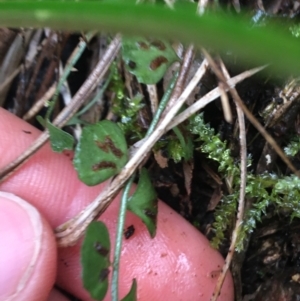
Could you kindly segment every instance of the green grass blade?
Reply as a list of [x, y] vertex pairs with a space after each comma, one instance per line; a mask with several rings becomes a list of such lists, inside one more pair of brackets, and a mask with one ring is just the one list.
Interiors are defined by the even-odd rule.
[[184, 42], [193, 42], [198, 46], [212, 47], [218, 51], [232, 51], [243, 63], [260, 64], [272, 63], [275, 70], [288, 74], [300, 72], [300, 44], [298, 40], [283, 30], [280, 24], [270, 24], [263, 28], [250, 28], [250, 21], [241, 17], [236, 17], [223, 14], [206, 14], [201, 17], [196, 16], [190, 5], [182, 5], [175, 10], [171, 10], [161, 6], [148, 4], [138, 5], [124, 1], [112, 1], [108, 2], [102, 1], [67, 2], [45, 1], [41, 2], [31, 1], [1, 1], [0, 6], [0, 26], [21, 27], [51, 27], [55, 29], [74, 30], [89, 30], [94, 29], [112, 32], [122, 32], [127, 34], [155, 36], [156, 37], [177, 39]]

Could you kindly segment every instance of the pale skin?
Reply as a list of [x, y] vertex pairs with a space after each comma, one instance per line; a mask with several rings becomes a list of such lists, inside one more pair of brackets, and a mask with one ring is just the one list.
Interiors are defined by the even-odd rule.
[[[0, 185], [0, 191], [5, 192], [0, 195], [0, 237], [5, 237], [6, 244], [0, 244], [0, 300], [64, 301], [68, 299], [53, 289], [54, 283], [85, 301], [92, 300], [82, 286], [80, 277], [81, 273], [79, 252], [80, 243], [73, 247], [57, 249], [53, 229], [74, 216], [97, 196], [106, 183], [92, 187], [88, 187], [79, 181], [72, 165], [70, 157], [52, 152], [49, 145], [46, 145], [13, 175]], [[151, 239], [145, 227], [138, 218], [131, 214], [127, 213], [126, 227], [134, 225], [135, 232], [128, 240], [124, 239], [120, 272], [120, 298], [125, 296], [129, 289], [133, 278], [138, 278], [138, 301], [158, 300], [195, 300], [208, 301], [212, 294], [218, 273], [224, 261], [216, 250], [211, 249], [206, 238], [164, 203], [159, 202], [159, 212], [156, 238]], [[4, 166], [25, 150], [39, 134], [38, 130], [0, 108], [0, 167]], [[114, 241], [119, 199], [120, 194], [100, 219], [106, 223], [110, 233], [112, 245]], [[229, 274], [226, 280], [219, 301], [233, 301], [233, 289], [232, 280]], [[104, 301], [110, 301], [109, 293]], [[26, 205], [27, 202], [39, 210]], [[7, 195], [8, 192], [18, 196]], [[31, 259], [35, 251], [36, 257]], [[28, 270], [29, 261], [31, 269]]]

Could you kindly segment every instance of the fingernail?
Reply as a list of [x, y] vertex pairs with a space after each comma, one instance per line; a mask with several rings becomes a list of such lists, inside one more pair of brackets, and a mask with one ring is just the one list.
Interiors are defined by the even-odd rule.
[[40, 215], [34, 207], [20, 198], [10, 193], [0, 192], [0, 236], [1, 240], [0, 245], [0, 300], [12, 300], [15, 296], [19, 294], [26, 285], [31, 276], [36, 261], [40, 252], [42, 235], [42, 223]]

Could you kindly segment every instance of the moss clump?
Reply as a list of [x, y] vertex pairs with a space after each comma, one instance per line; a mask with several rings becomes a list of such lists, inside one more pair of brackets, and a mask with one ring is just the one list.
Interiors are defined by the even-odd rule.
[[[265, 174], [257, 176], [250, 172], [247, 175], [246, 196], [244, 197], [254, 199], [253, 204], [251, 209], [246, 212], [241, 230], [239, 234], [236, 250], [240, 252], [243, 248], [243, 242], [255, 228], [257, 223], [266, 212], [267, 207], [272, 204], [277, 210], [282, 209], [289, 211], [291, 218], [297, 217], [300, 218], [300, 179], [295, 175], [284, 177], [280, 177], [273, 174]], [[232, 193], [223, 197], [215, 212], [215, 221], [213, 225], [215, 232], [215, 236], [212, 241], [212, 245], [217, 248], [224, 239], [224, 233], [232, 223], [235, 217], [237, 204], [239, 196], [240, 180], [240, 170], [239, 165], [235, 163], [225, 142], [221, 141], [220, 137], [209, 125], [204, 123], [203, 114], [199, 114], [192, 119], [191, 124], [191, 132], [199, 137], [198, 140], [202, 143], [200, 150], [208, 155], [209, 158], [219, 163], [219, 171], [224, 179], [230, 177], [231, 183]], [[251, 165], [251, 160], [249, 159], [248, 165]]]

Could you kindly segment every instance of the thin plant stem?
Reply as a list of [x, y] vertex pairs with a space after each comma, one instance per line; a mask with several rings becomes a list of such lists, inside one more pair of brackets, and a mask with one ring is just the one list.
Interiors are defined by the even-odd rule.
[[99, 90], [93, 99], [83, 108], [75, 115], [75, 117], [79, 117], [80, 116], [89, 110], [102, 96], [104, 92], [107, 88], [109, 84], [110, 83], [113, 76], [113, 71], [111, 71], [109, 75], [102, 88], [100, 89]]
[[157, 109], [158, 105], [158, 98], [156, 85], [147, 85], [147, 89], [149, 96], [151, 108], [152, 114], [154, 115]]
[[180, 96], [183, 90], [184, 90], [184, 86], [188, 72], [190, 68], [192, 60], [194, 56], [194, 46], [190, 45], [185, 52], [184, 57], [182, 62], [177, 80], [173, 90], [166, 108], [163, 114], [163, 117], [170, 109], [170, 108], [174, 106], [174, 104]]
[[[232, 235], [231, 241], [228, 253], [226, 257], [225, 263], [219, 276], [215, 288], [214, 292], [212, 296], [211, 301], [217, 301], [219, 295], [227, 273], [230, 267], [234, 254], [239, 231], [240, 231], [243, 221], [245, 206], [245, 196], [247, 173], [247, 153], [246, 132], [244, 114], [237, 101], [235, 101], [237, 112], [239, 127], [240, 152], [241, 160], [240, 188], [239, 201], [238, 206], [237, 217], [234, 229]], [[231, 78], [225, 66], [222, 61], [222, 65], [221, 65], [224, 76], [227, 81]], [[236, 89], [234, 87], [233, 90], [237, 93]]]
[[127, 203], [130, 189], [134, 179], [134, 175], [133, 174], [127, 182], [122, 195], [119, 212], [118, 220], [117, 225], [117, 229], [115, 242], [115, 246], [113, 264], [112, 280], [111, 289], [112, 301], [118, 301], [118, 284], [119, 274], [120, 258], [122, 242], [122, 237], [124, 228], [126, 213]]
[[169, 100], [171, 94], [176, 83], [178, 76], [179, 72], [177, 71], [173, 76], [166, 91], [163, 96], [161, 100], [157, 110], [152, 121], [150, 126], [149, 127], [146, 135], [145, 138], [149, 136], [154, 130], [159, 121], [162, 114]]

